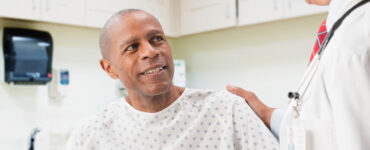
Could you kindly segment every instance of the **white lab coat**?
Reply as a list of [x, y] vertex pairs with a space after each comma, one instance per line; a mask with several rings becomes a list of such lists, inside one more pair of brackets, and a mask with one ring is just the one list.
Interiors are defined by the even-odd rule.
[[[370, 150], [370, 2], [354, 10], [344, 21], [330, 41], [320, 60], [316, 57], [305, 74], [309, 76], [314, 72], [311, 82], [309, 77], [302, 81], [304, 87], [297, 91], [303, 95], [302, 98], [303, 103], [300, 114], [300, 119], [306, 131], [306, 150]], [[296, 119], [294, 118], [295, 112], [293, 108], [296, 102], [292, 100], [282, 121], [280, 132], [280, 144], [282, 150], [287, 150], [288, 137], [287, 133], [287, 129]], [[345, 12], [361, 0], [347, 0], [345, 6], [338, 17], [342, 16]], [[305, 93], [302, 91], [307, 87]]]

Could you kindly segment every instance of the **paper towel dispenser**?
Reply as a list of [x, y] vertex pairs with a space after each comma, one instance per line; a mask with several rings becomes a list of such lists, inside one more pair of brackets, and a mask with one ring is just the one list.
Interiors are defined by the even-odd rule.
[[50, 81], [52, 76], [51, 72], [52, 70], [52, 52], [53, 46], [52, 39], [51, 35], [47, 32], [27, 29], [15, 28], [4, 28], [3, 35], [3, 47], [5, 70], [4, 77], [5, 75], [5, 82], [9, 83], [20, 84], [44, 84]]

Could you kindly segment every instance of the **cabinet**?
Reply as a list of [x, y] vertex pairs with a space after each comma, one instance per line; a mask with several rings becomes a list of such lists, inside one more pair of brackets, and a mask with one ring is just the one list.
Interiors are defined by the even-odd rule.
[[289, 18], [302, 16], [314, 14], [319, 13], [326, 12], [328, 11], [328, 7], [326, 6], [320, 6], [307, 4], [304, 0], [285, 0], [284, 5], [284, 10], [283, 15], [284, 13], [284, 18]]
[[149, 12], [159, 20], [166, 34], [173, 37], [178, 35], [177, 33], [177, 29], [175, 26], [176, 22], [173, 15], [174, 14], [171, 10], [175, 4], [173, 0], [116, 0], [91, 0], [86, 2], [86, 25], [88, 26], [102, 28], [107, 20], [115, 13], [120, 10], [125, 9], [131, 8], [136, 9], [140, 9]]
[[176, 24], [177, 20], [176, 16], [173, 16], [174, 12], [170, 9], [174, 6], [175, 6], [173, 2], [170, 2], [174, 0], [143, 0], [143, 3], [140, 8], [150, 13], [158, 19], [161, 24], [164, 31], [167, 36], [173, 36], [171, 37], [178, 36]]
[[239, 26], [244, 25], [248, 25], [253, 24], [270, 21], [281, 19], [283, 18], [283, 0], [262, 0], [264, 1], [258, 0], [239, 0], [238, 3], [238, 24]]
[[41, 20], [43, 21], [59, 23], [77, 25], [84, 25], [84, 22], [85, 0], [41, 0]]
[[202, 1], [196, 0], [180, 0], [180, 33], [183, 35], [207, 31], [224, 28], [231, 27], [236, 25], [236, 0], [200, 0]]
[[0, 16], [9, 17], [11, 18], [28, 19], [36, 20], [40, 19], [40, 0], [0, 0]]
[[179, 30], [177, 26], [178, 19], [176, 15], [176, 11], [178, 10], [174, 9], [174, 7], [177, 8], [177, 0], [134, 0], [136, 1], [130, 0], [122, 0], [120, 5], [118, 6], [122, 6], [118, 9], [131, 8], [140, 9], [146, 11], [154, 16], [158, 19], [161, 24], [164, 31], [167, 36], [175, 37], [178, 36], [178, 30]]
[[86, 25], [92, 27], [102, 28], [107, 20], [116, 12], [120, 9], [120, 7], [124, 8], [124, 4], [120, 3], [120, 1], [118, 0], [88, 0], [90, 1], [86, 1], [86, 6], [85, 17]]
[[328, 8], [327, 6], [319, 6], [307, 4], [304, 0], [267, 0], [263, 1], [259, 0], [238, 0], [238, 24], [239, 26], [259, 23], [276, 20], [296, 17], [314, 14], [325, 12], [327, 12]]
[[116, 12], [123, 9], [132, 8], [145, 10], [155, 16], [160, 22], [167, 36], [174, 37], [208, 31], [231, 27], [238, 25], [239, 26], [247, 25], [270, 21], [319, 13], [328, 11], [328, 7], [309, 5], [303, 0], [211, 0], [0, 0], [0, 16], [14, 18], [26, 19], [75, 25], [102, 28], [105, 22]]

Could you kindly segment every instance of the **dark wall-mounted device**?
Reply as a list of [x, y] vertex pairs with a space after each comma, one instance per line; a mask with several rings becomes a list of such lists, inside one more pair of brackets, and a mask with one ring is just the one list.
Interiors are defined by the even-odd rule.
[[47, 32], [27, 29], [13, 28], [4, 28], [3, 37], [3, 47], [5, 70], [5, 82], [9, 83], [20, 84], [44, 84], [50, 81], [52, 76], [51, 72], [52, 62], [52, 52], [53, 46], [52, 39], [51, 35]]

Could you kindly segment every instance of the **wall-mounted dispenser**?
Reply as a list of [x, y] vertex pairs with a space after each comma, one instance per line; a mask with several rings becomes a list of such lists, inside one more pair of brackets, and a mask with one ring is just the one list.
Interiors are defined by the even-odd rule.
[[15, 28], [4, 28], [3, 37], [3, 47], [5, 71], [5, 82], [9, 83], [20, 84], [44, 84], [50, 81], [52, 76], [51, 72], [52, 64], [52, 53], [53, 45], [51, 35], [47, 32], [34, 30]]
[[53, 100], [61, 100], [67, 96], [68, 94], [68, 92], [70, 80], [69, 70], [65, 69], [52, 69], [53, 74], [53, 78], [51, 82], [48, 84], [49, 90], [49, 98]]

